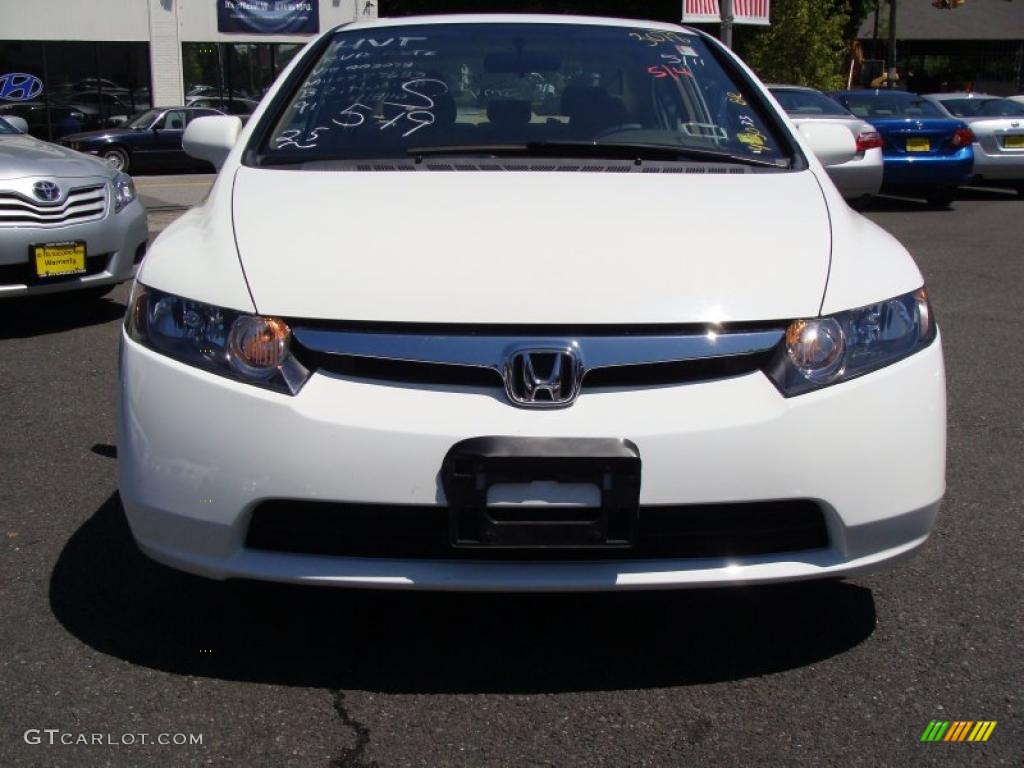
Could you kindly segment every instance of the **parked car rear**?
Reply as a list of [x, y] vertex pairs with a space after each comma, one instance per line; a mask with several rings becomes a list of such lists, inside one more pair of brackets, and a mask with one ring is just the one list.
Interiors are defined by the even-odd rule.
[[945, 207], [952, 201], [957, 186], [968, 181], [971, 175], [974, 161], [972, 146], [974, 135], [963, 121], [951, 118], [933, 104], [914, 93], [876, 89], [838, 92], [832, 95], [855, 115], [866, 120], [878, 130], [883, 140], [883, 191], [923, 195], [932, 206]]
[[856, 116], [836, 101], [823, 93], [811, 88], [789, 85], [769, 85], [769, 90], [798, 128], [809, 123], [824, 122], [840, 123], [847, 126], [856, 139], [857, 153], [853, 159], [841, 164], [826, 166], [826, 170], [840, 192], [848, 201], [861, 201], [877, 194], [881, 187], [883, 175], [882, 142], [880, 135], [873, 126]]
[[927, 95], [926, 99], [952, 118], [959, 119], [968, 124], [975, 138], [973, 145], [974, 158], [973, 181], [1013, 187], [1020, 195], [1024, 196], [1024, 104], [1005, 98], [972, 92], [968, 93], [948, 93]]

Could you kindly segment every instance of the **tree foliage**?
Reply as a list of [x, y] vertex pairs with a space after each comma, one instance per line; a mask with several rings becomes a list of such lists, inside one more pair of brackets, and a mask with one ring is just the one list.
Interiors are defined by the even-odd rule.
[[845, 78], [842, 72], [845, 51], [844, 30], [848, 17], [845, 10], [837, 9], [834, 0], [771, 0], [771, 26], [748, 38], [741, 53], [763, 81], [810, 86], [824, 90], [844, 88]]

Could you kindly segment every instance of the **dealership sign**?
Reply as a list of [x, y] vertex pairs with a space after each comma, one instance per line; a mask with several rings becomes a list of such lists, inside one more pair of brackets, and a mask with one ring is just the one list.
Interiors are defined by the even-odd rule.
[[[769, 0], [733, 0], [734, 24], [769, 25]], [[683, 23], [717, 23], [721, 22], [720, 0], [683, 0]]]
[[36, 76], [25, 73], [7, 73], [0, 75], [0, 100], [13, 101], [30, 101], [41, 95], [44, 89], [43, 82]]
[[319, 32], [319, 17], [318, 0], [217, 0], [218, 32], [225, 33], [267, 34], [314, 34]]

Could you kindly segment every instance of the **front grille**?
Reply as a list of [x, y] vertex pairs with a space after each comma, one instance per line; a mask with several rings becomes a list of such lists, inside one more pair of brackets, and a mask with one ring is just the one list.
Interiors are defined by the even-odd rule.
[[386, 505], [277, 500], [267, 500], [253, 511], [245, 543], [248, 548], [270, 551], [349, 557], [473, 560], [620, 560], [742, 557], [821, 549], [830, 546], [823, 511], [817, 503], [806, 500], [791, 500], [691, 505], [645, 506], [640, 507], [636, 544], [630, 548], [566, 549], [556, 548], [519, 549], [455, 548], [449, 544], [449, 516], [448, 507], [417, 505]]
[[104, 184], [76, 188], [70, 191], [62, 204], [43, 204], [11, 191], [0, 191], [0, 227], [47, 227], [94, 221], [101, 219], [106, 212], [107, 200], [107, 190]]
[[292, 351], [308, 370], [395, 384], [426, 384], [442, 386], [504, 389], [506, 376], [517, 377], [507, 369], [510, 348], [575, 348], [583, 368], [581, 391], [597, 388], [658, 386], [724, 379], [765, 369], [784, 333], [783, 325], [737, 324], [718, 328], [714, 333], [702, 326], [671, 329], [621, 327], [600, 329], [542, 328], [417, 328], [407, 327], [375, 328], [312, 326], [295, 320]]
[[[504, 383], [498, 370], [477, 367], [319, 354], [300, 351], [297, 355], [307, 368], [362, 379], [405, 384], [426, 384], [443, 386], [504, 389]], [[639, 388], [718, 380], [747, 374], [764, 368], [772, 357], [772, 352], [664, 363], [656, 363], [611, 367], [587, 371], [582, 382], [581, 391], [598, 388], [627, 387]]]
[[48, 283], [100, 274], [107, 269], [112, 253], [86, 256], [86, 272], [82, 274], [69, 275], [65, 277], [58, 276], [46, 278], [42, 280], [36, 277], [29, 262], [5, 265], [0, 265], [0, 285], [19, 285], [34, 284], [42, 282]]

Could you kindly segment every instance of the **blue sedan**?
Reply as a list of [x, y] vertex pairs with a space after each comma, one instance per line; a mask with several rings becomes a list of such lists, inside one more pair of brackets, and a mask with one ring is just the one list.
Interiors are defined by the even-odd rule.
[[833, 97], [856, 115], [872, 124], [883, 138], [883, 191], [923, 194], [931, 205], [944, 208], [952, 201], [957, 185], [967, 182], [971, 175], [974, 161], [972, 146], [974, 138], [970, 129], [964, 122], [950, 118], [933, 105], [916, 94], [890, 90], [858, 90], [833, 93]]

